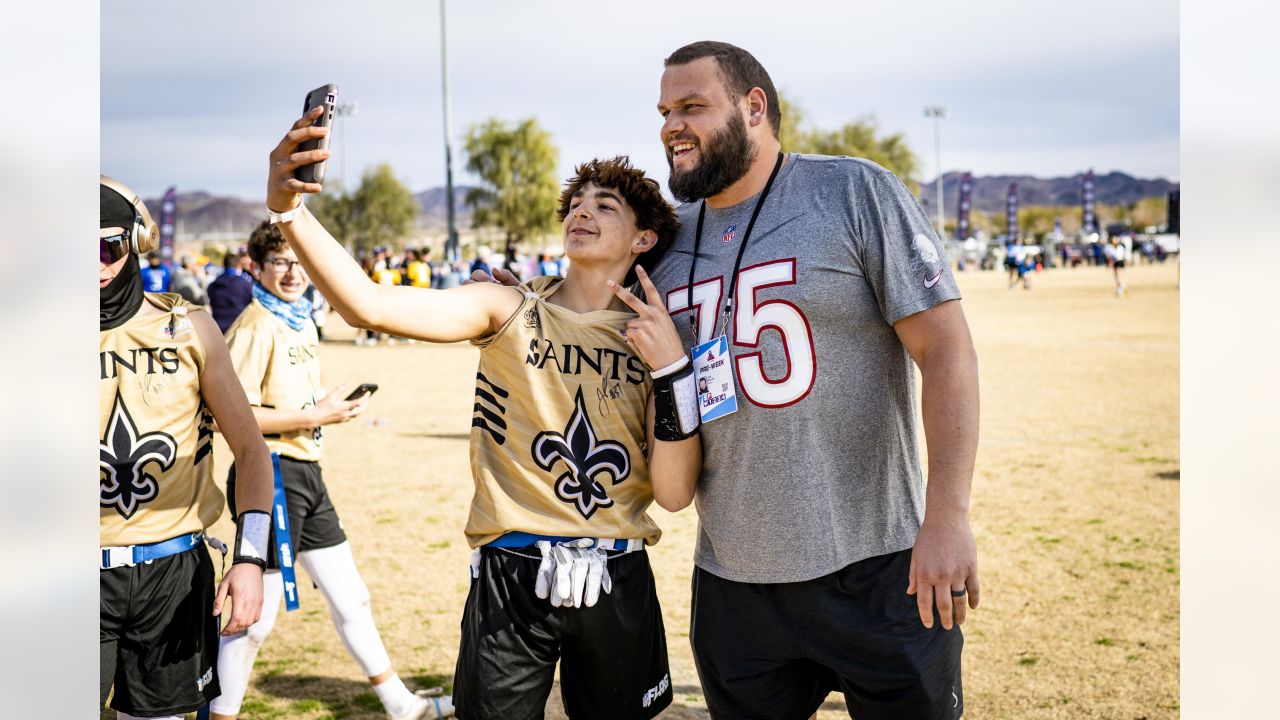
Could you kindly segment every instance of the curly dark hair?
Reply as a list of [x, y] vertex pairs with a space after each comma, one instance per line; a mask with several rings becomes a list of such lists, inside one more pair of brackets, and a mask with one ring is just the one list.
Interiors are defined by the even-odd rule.
[[[662, 196], [659, 183], [631, 165], [628, 156], [618, 156], [607, 160], [596, 159], [577, 165], [574, 177], [568, 179], [560, 196], [557, 218], [561, 223], [568, 216], [573, 196], [590, 182], [601, 188], [616, 190], [635, 214], [637, 227], [642, 230], [652, 230], [659, 238], [652, 248], [640, 254], [636, 263], [650, 272], [669, 248], [680, 228], [680, 224], [671, 205]], [[637, 279], [633, 263], [624, 280], [624, 285], [633, 285]]]
[[287, 246], [287, 242], [277, 225], [264, 220], [259, 226], [252, 231], [248, 244], [248, 253], [251, 259], [260, 266], [264, 265], [269, 254], [276, 252]]

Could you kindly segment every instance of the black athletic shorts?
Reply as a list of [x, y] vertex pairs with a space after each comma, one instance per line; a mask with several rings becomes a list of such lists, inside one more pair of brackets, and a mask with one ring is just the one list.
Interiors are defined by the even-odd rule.
[[[300, 461], [280, 455], [280, 466], [284, 486], [291, 541], [295, 557], [299, 552], [336, 546], [347, 540], [339, 518], [330, 499], [317, 462]], [[236, 517], [235, 494], [235, 465], [230, 468], [227, 484], [227, 498], [232, 517]], [[271, 525], [270, 549], [267, 568], [278, 569], [279, 565], [276, 555], [275, 523]]]
[[1118, 269], [1123, 269], [1126, 265], [1126, 260], [1115, 260], [1114, 263], [1114, 267]]
[[213, 564], [203, 543], [191, 550], [131, 567], [100, 570], [100, 706], [105, 705], [113, 684], [115, 689], [110, 707], [138, 717], [173, 715], [196, 711], [221, 693], [216, 675], [219, 623], [212, 613], [215, 590]]
[[693, 576], [690, 638], [700, 679], [712, 718], [719, 720], [804, 720], [817, 710], [831, 690], [842, 690], [851, 717], [861, 720], [955, 720], [962, 716], [961, 655], [963, 639], [959, 626], [944, 631], [935, 613], [934, 628], [926, 629], [920, 621], [915, 597], [906, 595], [911, 553], [910, 549], [860, 561], [827, 576], [804, 582], [776, 584], [733, 583], [696, 567]]
[[649, 720], [664, 710], [672, 699], [664, 626], [647, 553], [640, 551], [616, 556], [606, 561], [612, 580], [612, 593], [601, 593], [594, 607], [556, 608], [533, 592], [540, 555], [536, 549], [499, 549], [483, 547], [478, 579], [473, 580], [464, 611], [453, 698], [459, 720], [541, 720], [551, 691], [557, 660], [560, 664], [561, 693], [567, 716], [573, 720]]

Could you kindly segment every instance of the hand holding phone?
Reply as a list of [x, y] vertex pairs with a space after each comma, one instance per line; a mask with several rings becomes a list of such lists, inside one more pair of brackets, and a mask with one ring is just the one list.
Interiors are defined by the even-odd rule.
[[344, 400], [349, 402], [357, 400], [372, 394], [377, 391], [378, 385], [374, 383], [364, 383], [355, 388]]
[[[313, 127], [331, 128], [336, 108], [337, 85], [330, 83], [309, 92], [305, 99], [303, 112], [304, 116], [316, 107], [323, 105], [325, 109], [312, 123]], [[305, 183], [323, 183], [327, 161], [321, 161], [300, 166], [294, 170], [294, 178]], [[309, 139], [301, 143], [298, 147], [299, 152], [314, 150], [326, 150], [329, 146], [329, 135], [321, 137]]]

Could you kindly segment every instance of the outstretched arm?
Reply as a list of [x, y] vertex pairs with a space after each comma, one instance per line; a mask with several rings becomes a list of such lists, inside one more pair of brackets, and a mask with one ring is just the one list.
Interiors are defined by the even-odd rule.
[[[652, 393], [647, 402], [646, 429], [649, 451], [648, 462], [655, 501], [667, 511], [676, 512], [688, 506], [693, 500], [702, 462], [700, 435], [697, 431], [682, 440], [665, 441], [655, 438], [656, 405]], [[637, 350], [646, 364], [656, 372], [688, 357], [665, 305], [661, 303], [659, 294], [642, 267], [636, 266], [636, 272], [649, 302], [640, 300], [629, 291], [610, 281], [610, 287], [617, 296], [639, 315], [627, 323], [626, 338]]]
[[900, 320], [893, 328], [921, 371], [923, 421], [928, 452], [928, 472], [924, 520], [913, 549], [908, 594], [915, 594], [923, 625], [931, 627], [935, 604], [944, 629], [965, 621], [966, 609], [978, 607], [979, 589], [976, 546], [969, 521], [970, 487], [974, 468], [979, 428], [979, 397], [977, 357], [959, 300], [949, 301]]
[[[495, 332], [518, 310], [523, 298], [518, 290], [491, 283], [476, 283], [447, 290], [382, 285], [372, 282], [355, 261], [314, 216], [303, 207], [296, 219], [279, 224], [282, 231], [312, 280], [345, 321], [351, 325], [401, 336], [439, 342], [449, 342], [476, 338]], [[297, 121], [271, 153], [267, 198], [268, 209], [281, 213], [299, 206], [303, 193], [319, 193], [323, 187], [316, 183], [303, 183], [292, 176], [298, 166], [328, 159], [329, 150], [296, 151], [300, 142], [328, 134], [328, 128], [311, 127], [310, 123], [324, 110], [318, 107]]]

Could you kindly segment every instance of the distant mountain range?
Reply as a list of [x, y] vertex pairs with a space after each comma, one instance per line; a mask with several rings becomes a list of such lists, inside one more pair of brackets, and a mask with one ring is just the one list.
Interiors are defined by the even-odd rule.
[[[203, 191], [178, 193], [177, 206], [180, 238], [207, 237], [244, 237], [266, 217], [261, 201], [214, 195]], [[972, 197], [974, 209], [985, 212], [1003, 212], [1009, 184], [1017, 182], [1020, 205], [1057, 205], [1080, 206], [1083, 173], [1067, 177], [1047, 178], [1006, 175], [975, 177]], [[1162, 197], [1179, 185], [1162, 178], [1140, 179], [1121, 172], [1095, 175], [1095, 200], [1102, 204], [1128, 204], [1147, 197]], [[446, 227], [445, 188], [437, 187], [414, 194], [420, 208], [418, 226], [435, 231]], [[960, 172], [950, 172], [943, 175], [944, 212], [947, 217], [956, 217]], [[456, 225], [462, 230], [471, 226], [472, 214], [464, 201], [469, 186], [454, 186]], [[921, 204], [930, 216], [934, 216], [935, 187], [932, 180], [920, 182]], [[159, 220], [160, 198], [147, 198], [146, 202], [154, 217]]]
[[[176, 207], [179, 239], [244, 237], [266, 218], [266, 211], [261, 201], [225, 196], [216, 196], [204, 191], [178, 192]], [[442, 186], [416, 193], [414, 197], [420, 208], [418, 226], [432, 230], [442, 230], [447, 226], [446, 190]], [[469, 186], [454, 186], [456, 224], [459, 229], [469, 228], [472, 218], [471, 209], [463, 202]], [[161, 198], [145, 198], [145, 202], [156, 221], [160, 220]]]
[[[1022, 175], [977, 176], [973, 178], [972, 208], [985, 212], [1005, 212], [1008, 187], [1016, 182], [1019, 205], [1080, 206], [1082, 201], [1082, 185], [1084, 174], [1080, 173], [1069, 177], [1044, 178]], [[1149, 197], [1165, 197], [1169, 191], [1179, 187], [1178, 183], [1161, 178], [1141, 180], [1120, 171], [1094, 175], [1095, 203], [1112, 205], [1127, 204]], [[962, 173], [950, 172], [943, 175], [944, 216], [956, 217], [958, 208], [958, 196]], [[920, 181], [921, 204], [931, 217], [935, 214], [936, 192], [934, 180]]]

